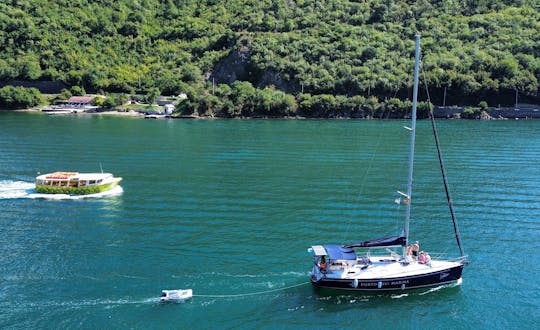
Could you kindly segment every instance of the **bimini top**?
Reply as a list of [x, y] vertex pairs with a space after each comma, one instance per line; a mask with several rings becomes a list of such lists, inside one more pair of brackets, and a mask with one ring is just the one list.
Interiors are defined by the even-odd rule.
[[54, 179], [60, 179], [65, 180], [78, 175], [80, 173], [76, 172], [62, 172], [58, 171], [58, 172], [51, 173], [39, 176], [38, 178], [43, 179], [53, 180]]
[[403, 236], [392, 236], [388, 237], [359, 242], [351, 244], [344, 246], [345, 248], [366, 247], [375, 247], [398, 246], [406, 246], [406, 238]]
[[335, 245], [325, 245], [323, 246], [313, 246], [312, 249], [316, 256], [327, 256], [331, 259], [336, 260], [356, 260], [356, 255], [353, 249], [341, 246]]

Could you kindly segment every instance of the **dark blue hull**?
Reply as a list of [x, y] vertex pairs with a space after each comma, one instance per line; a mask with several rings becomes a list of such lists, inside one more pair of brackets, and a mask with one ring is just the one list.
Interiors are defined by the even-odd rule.
[[315, 287], [338, 289], [344, 290], [367, 291], [377, 291], [400, 290], [412, 289], [440, 285], [453, 283], [459, 280], [462, 274], [463, 265], [462, 265], [426, 274], [422, 274], [411, 276], [391, 278], [363, 280], [361, 279], [335, 279], [324, 277], [317, 281], [312, 275], [311, 281]]

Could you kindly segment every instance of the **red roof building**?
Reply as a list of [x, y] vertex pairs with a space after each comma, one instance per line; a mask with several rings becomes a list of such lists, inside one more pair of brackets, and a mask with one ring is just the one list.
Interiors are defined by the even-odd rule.
[[66, 102], [66, 103], [76, 105], [90, 105], [94, 97], [80, 96], [71, 96]]

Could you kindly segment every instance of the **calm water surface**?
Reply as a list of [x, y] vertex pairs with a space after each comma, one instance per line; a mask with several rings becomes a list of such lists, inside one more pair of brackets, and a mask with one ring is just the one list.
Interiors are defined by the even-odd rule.
[[[540, 239], [540, 121], [439, 121], [440, 136], [464, 246], [472, 262], [464, 271], [463, 285], [382, 295], [336, 294], [315, 291], [308, 283], [311, 257], [305, 249], [316, 243], [345, 243], [399, 233], [404, 208], [394, 203], [397, 190], [406, 190], [408, 136], [403, 121], [290, 121], [282, 120], [148, 121], [130, 118], [77, 116], [56, 117], [23, 113], [0, 113], [0, 328], [226, 328], [271, 329], [275, 328], [430, 329], [456, 328], [533, 329], [540, 325]], [[458, 254], [445, 201], [428, 121], [418, 123], [411, 238], [420, 240], [422, 250], [453, 256]], [[102, 168], [124, 178], [118, 191], [92, 198], [43, 198], [32, 191], [36, 173], [62, 170], [98, 172]], [[196, 297], [183, 304], [158, 304], [161, 289], [192, 288]]]

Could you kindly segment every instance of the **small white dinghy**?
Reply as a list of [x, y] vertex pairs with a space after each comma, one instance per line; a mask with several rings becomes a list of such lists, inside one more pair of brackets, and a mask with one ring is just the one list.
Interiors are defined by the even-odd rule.
[[193, 292], [192, 289], [181, 290], [179, 289], [177, 290], [162, 290], [162, 293], [160, 299], [161, 302], [182, 302], [186, 300], [191, 298], [193, 296]]

